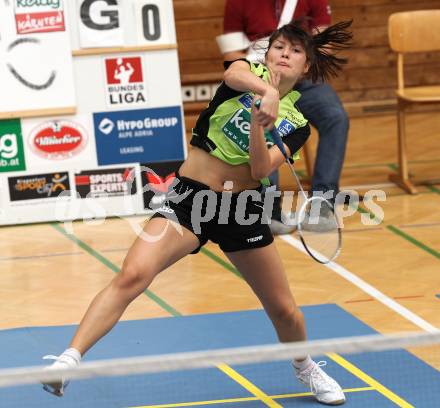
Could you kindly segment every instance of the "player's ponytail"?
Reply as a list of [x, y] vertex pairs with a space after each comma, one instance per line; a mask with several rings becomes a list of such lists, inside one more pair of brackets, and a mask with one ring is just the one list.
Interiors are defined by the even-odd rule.
[[350, 27], [352, 21], [343, 21], [331, 26], [315, 35], [311, 38], [314, 50], [314, 60], [310, 61], [309, 76], [314, 82], [318, 80], [327, 80], [331, 77], [336, 76], [341, 69], [343, 65], [347, 63], [347, 58], [339, 57], [337, 56], [337, 52], [348, 48], [352, 43], [352, 33], [346, 30]]

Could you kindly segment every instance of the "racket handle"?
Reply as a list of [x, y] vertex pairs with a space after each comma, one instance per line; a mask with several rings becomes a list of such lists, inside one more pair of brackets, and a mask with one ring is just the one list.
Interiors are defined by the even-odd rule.
[[[274, 142], [280, 150], [284, 157], [288, 160], [289, 158], [286, 151], [280, 135], [277, 128], [276, 128], [275, 124], [273, 124], [273, 128], [269, 131], [272, 137]], [[256, 108], [259, 109], [261, 104], [261, 100], [257, 100], [255, 103]]]

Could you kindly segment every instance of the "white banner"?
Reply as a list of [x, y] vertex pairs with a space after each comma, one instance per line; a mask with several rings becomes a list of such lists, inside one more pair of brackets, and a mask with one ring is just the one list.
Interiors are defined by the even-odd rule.
[[[12, 112], [30, 111], [31, 117], [0, 120], [0, 225], [75, 219], [94, 219], [117, 215], [142, 214], [152, 207], [148, 204], [164, 194], [168, 183], [160, 183], [159, 191], [143, 193], [143, 187], [158, 183], [140, 171], [140, 165], [157, 170], [158, 180], [168, 180], [186, 156], [186, 148], [177, 49], [167, 49], [135, 51], [123, 47], [176, 43], [172, 0], [0, 0], [0, 99], [0, 113], [12, 116]], [[82, 47], [98, 47], [123, 46], [117, 54], [96, 50], [97, 54], [79, 53], [72, 58], [72, 47], [78, 51]], [[59, 109], [76, 106], [77, 113], [68, 115], [41, 113], [41, 109]], [[133, 168], [136, 176], [133, 184], [129, 184]]]
[[122, 28], [121, 17], [121, 8], [118, 0], [77, 0], [78, 14], [79, 18], [78, 22], [79, 28], [80, 47], [85, 48], [124, 46], [124, 32]]
[[[29, 0], [6, 2], [0, 10], [2, 17], [2, 29], [0, 41], [0, 87], [3, 94], [8, 96], [0, 98], [0, 113], [28, 110], [57, 109], [75, 106], [75, 96], [73, 80], [72, 58], [69, 39], [63, 25], [57, 25], [63, 18], [54, 16], [46, 18], [40, 16], [48, 13], [47, 6], [40, 10], [35, 11], [37, 6], [27, 7], [18, 6], [18, 4], [38, 4], [43, 3]], [[29, 21], [38, 16], [40, 23], [28, 26], [33, 28], [29, 34], [25, 35], [27, 25], [17, 24], [17, 17], [20, 13], [29, 17]], [[60, 1], [55, 12], [58, 16], [63, 15]]]

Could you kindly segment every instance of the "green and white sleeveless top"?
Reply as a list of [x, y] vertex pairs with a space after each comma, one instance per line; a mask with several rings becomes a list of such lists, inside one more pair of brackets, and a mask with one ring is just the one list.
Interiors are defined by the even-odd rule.
[[[254, 94], [239, 92], [229, 88], [223, 81], [208, 107], [200, 115], [194, 128], [191, 144], [202, 148], [219, 159], [231, 165], [238, 165], [249, 162], [249, 143], [251, 115], [251, 106]], [[305, 142], [311, 132], [306, 119], [297, 109], [295, 104], [300, 97], [299, 91], [292, 90], [280, 100], [279, 109], [279, 115], [275, 123], [284, 143], [288, 146], [292, 154], [292, 159], [295, 160], [299, 158], [298, 150]], [[262, 78], [263, 80], [268, 81], [269, 70], [262, 64], [255, 64], [247, 61], [250, 65], [251, 72]], [[265, 130], [265, 137], [268, 148], [272, 147], [274, 143], [269, 132]], [[262, 184], [268, 184], [268, 180], [264, 179]]]

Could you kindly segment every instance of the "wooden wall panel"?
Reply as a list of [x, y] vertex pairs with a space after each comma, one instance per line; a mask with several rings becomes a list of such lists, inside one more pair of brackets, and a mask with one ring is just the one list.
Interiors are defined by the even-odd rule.
[[[400, 11], [420, 9], [440, 9], [440, 0], [420, 0], [416, 2], [412, 0], [330, 0], [334, 22], [346, 19], [353, 19], [354, 47], [346, 52], [349, 62], [340, 76], [331, 82], [344, 102], [375, 101], [394, 99], [394, 91], [396, 84], [396, 56], [388, 46], [387, 23], [390, 14]], [[222, 32], [224, 0], [174, 0], [174, 4], [182, 83], [187, 84], [219, 81], [222, 77], [222, 58], [214, 38]], [[408, 85], [425, 85], [437, 83], [440, 64], [440, 53], [416, 54], [407, 58], [408, 68]]]

